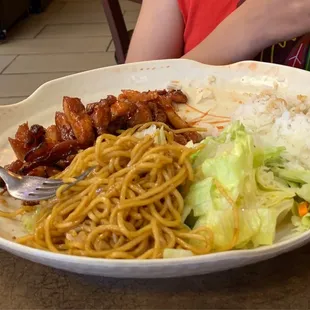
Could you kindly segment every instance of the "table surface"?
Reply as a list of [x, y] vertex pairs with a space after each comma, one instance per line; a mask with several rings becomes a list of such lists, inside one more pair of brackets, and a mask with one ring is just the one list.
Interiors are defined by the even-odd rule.
[[309, 309], [310, 303], [310, 245], [300, 249], [265, 262], [239, 269], [208, 275], [176, 279], [142, 280], [117, 279], [93, 277], [71, 274], [29, 262], [0, 250], [0, 309], [145, 309]]

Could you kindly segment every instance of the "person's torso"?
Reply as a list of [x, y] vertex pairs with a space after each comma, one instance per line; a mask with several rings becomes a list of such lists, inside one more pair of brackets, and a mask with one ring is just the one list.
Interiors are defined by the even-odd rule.
[[[184, 48], [184, 53], [188, 52], [196, 46], [208, 36], [221, 22], [246, 0], [178, 0], [180, 9], [183, 16], [185, 25], [184, 38], [185, 45]], [[310, 34], [298, 38], [277, 44], [262, 51], [255, 59], [255, 60], [286, 65], [298, 68], [302, 68], [310, 71]], [[222, 40], [229, 39], [229, 37], [227, 37]]]

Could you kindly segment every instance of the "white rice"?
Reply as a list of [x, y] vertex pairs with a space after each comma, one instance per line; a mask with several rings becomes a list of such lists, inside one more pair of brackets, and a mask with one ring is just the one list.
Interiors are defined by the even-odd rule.
[[265, 146], [284, 146], [286, 149], [285, 157], [289, 160], [292, 169], [310, 169], [310, 118], [308, 110], [310, 108], [303, 102], [297, 105], [291, 106], [284, 100], [270, 94], [268, 95], [261, 95], [242, 105], [238, 109], [233, 115], [232, 120], [239, 120], [244, 124], [248, 131], [254, 134], [255, 143]]

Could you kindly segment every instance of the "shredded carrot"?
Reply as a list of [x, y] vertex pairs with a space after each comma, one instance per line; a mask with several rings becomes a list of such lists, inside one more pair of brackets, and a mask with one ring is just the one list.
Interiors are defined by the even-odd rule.
[[227, 192], [225, 188], [222, 185], [217, 179], [214, 179], [214, 183], [219, 192], [220, 192], [232, 207], [236, 204], [235, 203], [234, 201]]
[[308, 212], [308, 208], [309, 206], [308, 202], [303, 202], [299, 204], [298, 207], [298, 212], [300, 217], [301, 217], [305, 216]]
[[234, 231], [233, 238], [231, 244], [227, 247], [226, 247], [220, 250], [222, 251], [228, 251], [233, 249], [236, 245], [238, 241], [240, 232], [240, 219], [239, 210], [234, 201], [227, 192], [226, 190], [218, 180], [214, 179], [214, 183], [219, 192], [220, 192], [232, 207], [233, 211], [234, 221]]

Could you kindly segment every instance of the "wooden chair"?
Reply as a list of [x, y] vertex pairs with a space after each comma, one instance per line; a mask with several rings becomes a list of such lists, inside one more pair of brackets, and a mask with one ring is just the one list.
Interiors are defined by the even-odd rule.
[[29, 1], [27, 0], [0, 0], [0, 43], [1, 45], [1, 41], [6, 39], [7, 31], [10, 28], [20, 19], [29, 15]]
[[[115, 57], [118, 64], [121, 64], [125, 62], [126, 57], [129, 46], [130, 40], [133, 31], [128, 31], [125, 22], [120, 5], [119, 0], [102, 0], [103, 7], [105, 12], [110, 29], [115, 47], [116, 52], [115, 53]], [[129, 0], [138, 3], [142, 3], [142, 0]]]

